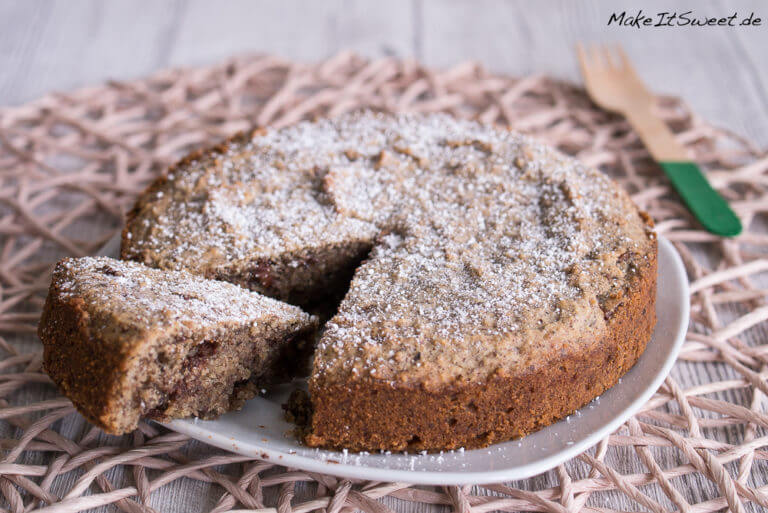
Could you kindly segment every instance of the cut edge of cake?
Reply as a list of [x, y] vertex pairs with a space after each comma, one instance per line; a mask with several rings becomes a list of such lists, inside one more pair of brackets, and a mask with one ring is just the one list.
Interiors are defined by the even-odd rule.
[[[211, 418], [240, 407], [264, 385], [292, 377], [292, 367], [301, 358], [307, 359], [317, 326], [317, 319], [294, 307], [227, 283], [207, 280], [181, 272], [168, 272], [148, 268], [139, 263], [118, 261], [107, 257], [87, 257], [78, 259], [65, 259], [57, 264], [39, 326], [39, 334], [44, 346], [43, 366], [50, 377], [84, 417], [108, 433], [121, 434], [135, 430], [141, 417], [164, 421], [192, 416]], [[235, 312], [216, 321], [217, 311], [209, 312], [210, 294], [231, 300], [217, 308], [234, 308]], [[198, 312], [183, 311], [185, 302]]]

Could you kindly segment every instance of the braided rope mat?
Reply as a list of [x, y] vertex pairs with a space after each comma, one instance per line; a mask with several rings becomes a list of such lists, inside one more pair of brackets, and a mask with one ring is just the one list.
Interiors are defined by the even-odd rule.
[[[0, 110], [0, 446], [0, 509], [15, 512], [35, 510], [71, 512], [104, 506], [132, 513], [155, 511], [166, 486], [177, 481], [173, 507], [221, 512], [239, 508], [272, 513], [345, 512], [390, 513], [394, 510], [425, 511], [435, 504], [461, 513], [498, 511], [587, 512], [639, 510], [705, 513], [728, 508], [735, 512], [768, 509], [768, 419], [763, 400], [768, 391], [768, 345], [764, 344], [768, 314], [764, 274], [768, 269], [768, 232], [763, 214], [768, 210], [768, 157], [744, 140], [698, 119], [679, 99], [659, 98], [659, 112], [707, 170], [714, 185], [729, 199], [748, 229], [737, 240], [723, 240], [701, 230], [677, 199], [625, 122], [594, 107], [580, 88], [539, 76], [517, 79], [494, 75], [469, 62], [439, 73], [395, 58], [370, 61], [348, 53], [315, 65], [301, 65], [268, 56], [248, 57], [201, 69], [164, 71], [147, 79], [46, 96], [30, 104]], [[256, 124], [279, 127], [316, 114], [334, 115], [364, 106], [389, 111], [441, 111], [507, 125], [538, 137], [617, 177], [680, 251], [692, 281], [692, 323], [682, 354], [670, 377], [641, 413], [591, 450], [541, 476], [516, 483], [470, 487], [418, 487], [401, 483], [357, 482], [295, 470], [214, 449], [146, 422], [134, 434], [112, 438], [85, 423], [56, 391], [41, 369], [40, 345], [34, 334], [52, 263], [61, 256], [91, 254], [119, 229], [123, 213], [145, 185], [181, 154]]]

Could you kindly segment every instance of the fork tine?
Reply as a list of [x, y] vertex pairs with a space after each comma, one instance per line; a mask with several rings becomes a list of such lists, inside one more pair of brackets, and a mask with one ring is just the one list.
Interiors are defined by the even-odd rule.
[[635, 69], [631, 61], [621, 46], [616, 43], [615, 49], [621, 61], [623, 73], [629, 77], [635, 84], [643, 89], [647, 94], [652, 95], [648, 89], [647, 86]]
[[618, 71], [622, 69], [621, 59], [613, 50], [612, 45], [606, 45], [608, 44], [602, 46], [603, 54], [605, 59], [606, 65], [609, 69]]
[[606, 60], [600, 45], [598, 44], [593, 44], [590, 48], [591, 58], [592, 62], [592, 66], [596, 69], [606, 69]]
[[638, 76], [629, 58], [623, 49], [621, 45], [617, 44], [613, 46], [618, 57], [622, 67], [626, 72], [630, 73], [637, 78]]
[[619, 71], [623, 69], [623, 65], [622, 60], [615, 50], [615, 45], [604, 45], [603, 50], [608, 68]]
[[586, 50], [584, 46], [581, 42], [577, 42], [576, 49], [577, 47], [577, 57], [581, 70], [582, 74], [585, 78], [588, 76], [590, 67], [590, 61]]

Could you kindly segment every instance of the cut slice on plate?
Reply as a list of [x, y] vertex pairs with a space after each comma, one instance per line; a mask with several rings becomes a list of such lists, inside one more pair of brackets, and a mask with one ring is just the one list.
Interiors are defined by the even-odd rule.
[[184, 272], [154, 270], [137, 263], [120, 261], [104, 257], [88, 257], [76, 259], [65, 259], [57, 264], [40, 323], [39, 334], [44, 344], [44, 367], [52, 379], [88, 420], [110, 433], [117, 434], [133, 431], [142, 417], [164, 420], [193, 416], [210, 419], [240, 406], [256, 394], [259, 386], [285, 377], [287, 366], [293, 372], [299, 360], [309, 354], [317, 320], [299, 309], [228, 283], [207, 280]]

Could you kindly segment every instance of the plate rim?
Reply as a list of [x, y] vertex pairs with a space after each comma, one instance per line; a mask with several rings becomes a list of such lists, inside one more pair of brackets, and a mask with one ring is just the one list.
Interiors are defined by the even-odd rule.
[[[669, 353], [648, 384], [634, 400], [608, 422], [585, 437], [540, 460], [493, 470], [477, 471], [430, 471], [380, 468], [359, 464], [355, 465], [286, 452], [266, 445], [262, 447], [258, 443], [246, 442], [249, 448], [242, 447], [243, 442], [226, 435], [208, 430], [195, 423], [195, 419], [177, 419], [160, 425], [210, 445], [245, 456], [258, 458], [287, 467], [333, 475], [338, 477], [368, 480], [430, 485], [464, 485], [500, 482], [528, 478], [542, 473], [584, 452], [612, 433], [644, 406], [665, 380], [677, 359], [686, 335], [690, 317], [690, 300], [682, 301], [679, 322]], [[657, 235], [659, 254], [663, 252], [669, 256], [671, 264], [670, 274], [663, 277], [675, 279], [680, 287], [680, 298], [690, 298], [689, 283], [681, 257], [672, 243], [664, 237]], [[107, 249], [115, 244], [115, 239], [111, 239], [99, 253], [105, 254]], [[416, 454], [414, 458], [429, 457]]]

